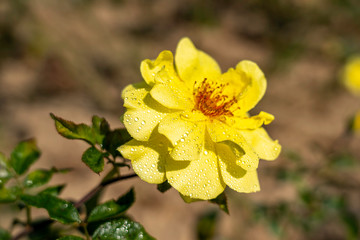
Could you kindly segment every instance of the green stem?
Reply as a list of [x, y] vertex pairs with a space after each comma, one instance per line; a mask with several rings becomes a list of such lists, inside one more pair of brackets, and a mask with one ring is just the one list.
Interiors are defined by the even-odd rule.
[[31, 207], [28, 205], [26, 205], [26, 217], [27, 225], [30, 226], [31, 226], [31, 220], [32, 222], [31, 217]]
[[84, 233], [86, 237], [86, 240], [90, 240], [90, 236], [88, 231], [87, 228], [87, 224], [83, 224], [82, 226], [84, 230]]

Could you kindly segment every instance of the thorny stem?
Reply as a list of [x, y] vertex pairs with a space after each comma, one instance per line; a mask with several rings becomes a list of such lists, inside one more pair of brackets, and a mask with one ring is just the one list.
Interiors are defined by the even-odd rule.
[[106, 181], [102, 182], [90, 191], [82, 198], [77, 202], [73, 205], [77, 208], [79, 207], [94, 196], [96, 193], [106, 186], [116, 182], [124, 180], [138, 176], [134, 173], [132, 174], [126, 175], [113, 178]]

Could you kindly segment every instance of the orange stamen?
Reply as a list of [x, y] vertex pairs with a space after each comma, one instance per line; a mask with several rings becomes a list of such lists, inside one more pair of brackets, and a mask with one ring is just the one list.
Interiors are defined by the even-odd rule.
[[220, 84], [212, 81], [210, 81], [205, 78], [198, 87], [196, 81], [194, 84], [194, 88], [193, 95], [195, 103], [194, 109], [201, 111], [205, 115], [210, 117], [227, 116], [233, 116], [233, 112], [230, 108], [236, 103], [237, 103], [237, 99], [234, 97], [231, 98], [223, 93], [225, 88], [230, 84], [228, 83], [224, 84]]

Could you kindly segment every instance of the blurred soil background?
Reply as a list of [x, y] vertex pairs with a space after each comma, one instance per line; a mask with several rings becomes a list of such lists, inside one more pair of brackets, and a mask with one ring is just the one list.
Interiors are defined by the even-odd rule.
[[[266, 74], [268, 82], [267, 94], [252, 113], [257, 113], [262, 110], [273, 114], [277, 118], [267, 129], [272, 137], [279, 140], [283, 147], [282, 157], [273, 162], [260, 161], [259, 176], [262, 191], [254, 194], [241, 194], [227, 190], [230, 215], [216, 212], [217, 223], [213, 229], [213, 239], [356, 239], [359, 233], [360, 205], [360, 137], [344, 135], [349, 120], [360, 107], [360, 99], [350, 94], [340, 83], [341, 70], [348, 57], [360, 52], [360, 2], [355, 0], [300, 0], [248, 1], [226, 0], [219, 1], [197, 0], [71, 0], [65, 1], [45, 0], [0, 0], [0, 150], [8, 156], [18, 141], [35, 137], [43, 155], [34, 167], [70, 167], [74, 170], [68, 174], [54, 177], [52, 183], [68, 183], [61, 197], [77, 200], [102, 179], [89, 170], [81, 161], [81, 154], [87, 148], [83, 142], [66, 140], [57, 134], [50, 112], [72, 121], [90, 123], [92, 115], [105, 116], [112, 128], [121, 127], [120, 117], [123, 112], [121, 92], [126, 85], [141, 81], [139, 66], [142, 59], [153, 59], [164, 49], [174, 51], [180, 38], [188, 35], [196, 46], [213, 56], [224, 71], [245, 59], [255, 61]], [[203, 239], [197, 227], [202, 216], [217, 210], [216, 206], [205, 202], [185, 204], [174, 189], [162, 194], [154, 186], [137, 179], [132, 179], [109, 186], [103, 199], [115, 198], [135, 185], [137, 200], [128, 213], [153, 236], [161, 240], [180, 240]], [[6, 228], [9, 224], [11, 209], [0, 207], [0, 225]], [[341, 200], [344, 205], [327, 208], [323, 205], [331, 196]], [[320, 210], [325, 217], [321, 218], [317, 214]], [[338, 209], [345, 209], [344, 217]]]

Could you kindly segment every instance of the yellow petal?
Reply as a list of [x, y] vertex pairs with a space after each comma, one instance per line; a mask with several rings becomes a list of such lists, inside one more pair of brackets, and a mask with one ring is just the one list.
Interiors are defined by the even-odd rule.
[[134, 139], [123, 145], [118, 148], [118, 149], [124, 157], [131, 160], [132, 166], [136, 174], [143, 180], [147, 182], [152, 183], [158, 184], [163, 182], [166, 180], [165, 175], [165, 162], [168, 155], [168, 147], [169, 143], [166, 138], [154, 131], [149, 141], [144, 142], [138, 141]]
[[255, 129], [260, 127], [265, 124], [266, 125], [270, 124], [274, 119], [274, 116], [268, 113], [264, 112], [261, 111], [259, 114], [251, 117], [229, 117], [226, 122], [233, 127], [239, 129]]
[[205, 130], [205, 124], [202, 122], [193, 122], [187, 121], [179, 114], [173, 114], [168, 116], [162, 120], [159, 126], [159, 132], [167, 137], [170, 141], [174, 147], [170, 154], [173, 159], [180, 161], [198, 160], [200, 157], [200, 152], [203, 151], [204, 146]]
[[205, 78], [216, 79], [220, 76], [221, 72], [220, 68], [215, 60], [205, 53], [199, 50], [197, 50], [189, 38], [182, 38], [177, 47], [175, 57], [175, 62], [177, 71], [181, 79], [187, 83], [189, 87], [193, 87], [195, 81], [203, 81]]
[[[145, 81], [143, 81], [138, 83], [132, 84], [131, 84], [125, 87], [122, 92], [121, 96], [125, 101], [125, 98], [129, 96], [129, 92], [130, 93], [135, 90], [140, 89], [147, 90], [145, 91], [150, 91], [150, 88]], [[128, 100], [127, 98], [126, 100]]]
[[236, 96], [234, 97], [241, 95], [248, 86], [250, 84], [250, 80], [243, 71], [236, 71], [235, 69], [231, 68], [226, 71], [228, 72], [223, 73], [220, 78], [220, 81], [226, 84], [230, 84], [228, 85], [232, 87], [228, 87], [224, 88], [223, 94], [228, 96], [231, 97]]
[[250, 144], [261, 159], [268, 160], [274, 160], [277, 158], [281, 151], [281, 146], [276, 139], [276, 141], [273, 141], [268, 135], [264, 128], [257, 128], [259, 129], [251, 130], [247, 130], [241, 131], [241, 133], [249, 144]]
[[175, 71], [173, 61], [173, 54], [169, 51], [165, 50], [167, 51], [162, 51], [159, 55], [156, 60], [151, 60], [147, 59], [143, 61], [142, 62], [140, 66], [141, 73], [143, 77], [147, 84], [149, 84], [151, 87], [155, 82], [156, 75], [160, 70], [164, 70], [170, 72], [174, 75]]
[[235, 156], [236, 160], [236, 164], [237, 164], [246, 170], [255, 170], [258, 166], [259, 162], [259, 158], [252, 146], [251, 146], [241, 134], [240, 130], [232, 128], [225, 124], [219, 121], [215, 120], [207, 124], [207, 129], [210, 135], [211, 139], [215, 142], [223, 143], [229, 146], [231, 150]]
[[220, 144], [216, 144], [216, 149], [218, 156], [219, 160], [219, 164], [223, 181], [231, 188], [239, 192], [243, 192], [247, 193], [259, 191], [260, 189], [256, 170], [247, 171], [242, 168], [235, 163], [233, 152], [231, 150], [227, 145], [219, 143]]
[[242, 77], [242, 81], [248, 83], [238, 98], [238, 104], [242, 112], [247, 112], [251, 109], [260, 101], [264, 94], [266, 89], [266, 80], [264, 75], [260, 68], [254, 63], [250, 61], [242, 61], [236, 66], [236, 70]]
[[158, 124], [160, 121], [166, 114], [171, 112], [170, 110], [164, 107], [153, 99], [145, 88], [140, 88], [124, 91], [124, 105], [127, 109], [123, 117], [123, 121], [125, 126], [132, 137], [140, 141], [146, 141], [150, 136], [153, 130]]
[[200, 155], [199, 160], [193, 161], [175, 161], [168, 158], [166, 165], [166, 176], [170, 184], [183, 195], [193, 198], [206, 200], [216, 198], [219, 194], [223, 192], [226, 186], [219, 174], [218, 160], [214, 150], [213, 144], [208, 136], [205, 145], [205, 149]]
[[192, 109], [194, 105], [193, 100], [192, 92], [188, 89], [184, 82], [180, 81], [180, 79], [176, 76], [169, 76], [167, 72], [161, 71], [157, 74], [157, 78], [163, 78], [162, 83], [158, 83], [154, 85], [150, 92], [151, 96], [160, 103], [165, 106], [171, 109], [179, 109], [183, 110], [188, 109]]

